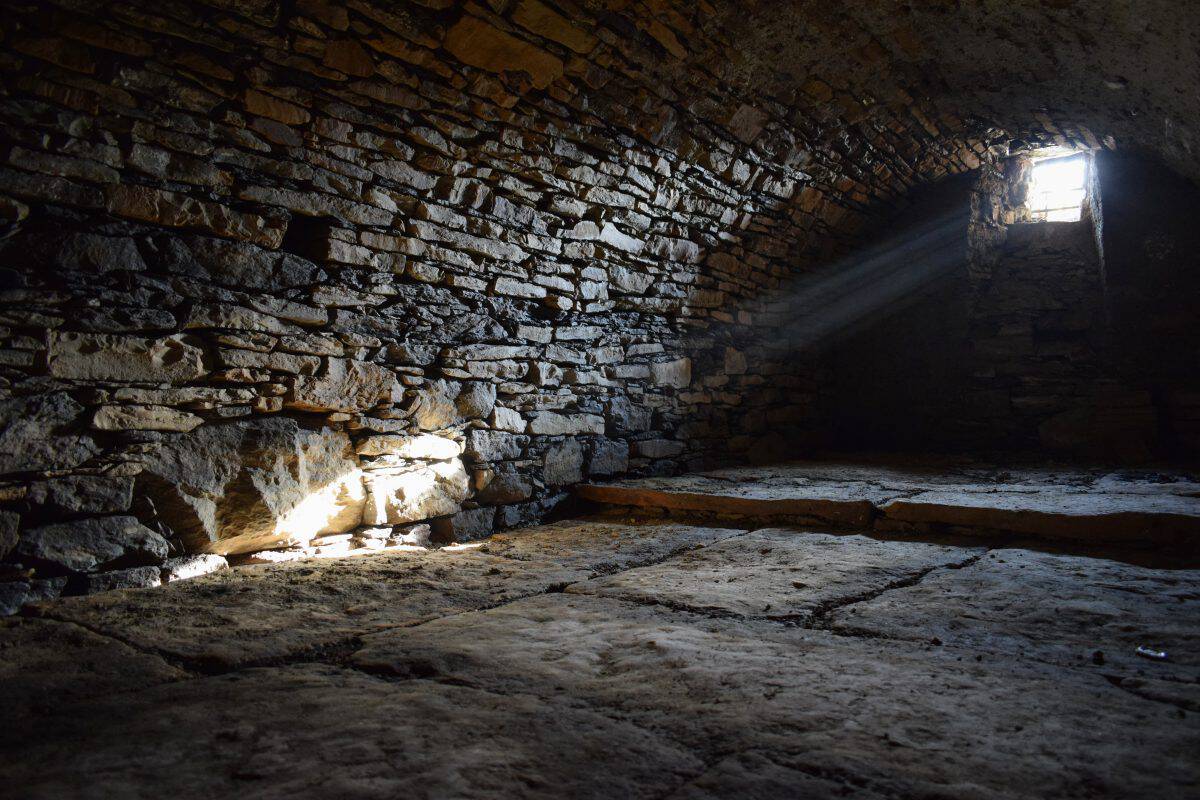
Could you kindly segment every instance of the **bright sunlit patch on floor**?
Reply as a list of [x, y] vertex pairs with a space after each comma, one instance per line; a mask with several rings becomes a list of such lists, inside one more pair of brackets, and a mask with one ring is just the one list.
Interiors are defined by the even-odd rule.
[[1085, 154], [1058, 151], [1036, 159], [1033, 165], [1029, 195], [1029, 205], [1033, 221], [1072, 222], [1081, 220], [1082, 208], [1086, 193], [1087, 159]]
[[465, 543], [450, 544], [440, 549], [443, 551], [448, 552], [457, 552], [473, 550], [480, 548], [485, 542], [467, 542]]

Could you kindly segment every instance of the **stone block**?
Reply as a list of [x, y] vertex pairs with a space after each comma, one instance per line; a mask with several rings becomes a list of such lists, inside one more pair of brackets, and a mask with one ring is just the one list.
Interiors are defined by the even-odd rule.
[[54, 599], [61, 595], [68, 581], [67, 577], [62, 576], [48, 579], [7, 581], [0, 582], [0, 617], [16, 614], [26, 605]]
[[490, 462], [501, 460], [512, 459], [519, 457], [528, 441], [528, 437], [501, 431], [496, 431], [477, 429], [468, 432], [465, 453], [477, 461]]
[[599, 240], [617, 249], [629, 254], [634, 255], [641, 253], [645, 246], [645, 242], [625, 234], [611, 224], [606, 223], [599, 233]]
[[15, 511], [0, 510], [0, 559], [4, 558], [13, 548], [17, 542], [20, 517]]
[[144, 566], [86, 575], [84, 579], [84, 586], [87, 593], [116, 590], [117, 589], [150, 588], [162, 585], [161, 569], [157, 566]]
[[681, 454], [685, 448], [684, 444], [678, 441], [662, 439], [653, 439], [634, 442], [632, 446], [636, 455], [647, 458], [669, 458]]
[[387, 455], [410, 459], [445, 460], [456, 458], [463, 453], [463, 445], [456, 441], [445, 437], [428, 434], [412, 436], [393, 434], [368, 437], [357, 444], [356, 450], [359, 455], [370, 456], [380, 456]]
[[203, 423], [203, 418], [195, 414], [166, 406], [150, 405], [105, 405], [98, 409], [93, 418], [92, 426], [99, 430], [109, 431], [144, 430], [174, 432], [189, 432]]
[[147, 269], [146, 265], [133, 238], [102, 236], [86, 233], [79, 233], [68, 237], [64, 242], [55, 259], [58, 266], [66, 269], [84, 271], [91, 273], [104, 273], [121, 270], [135, 272], [141, 272]]
[[178, 335], [157, 339], [146, 339], [141, 337], [67, 332], [55, 332], [51, 337], [48, 355], [48, 364], [51, 375], [60, 378], [79, 380], [156, 383], [182, 383], [203, 377], [207, 371], [200, 343], [188, 336]]
[[413, 419], [421, 430], [426, 431], [442, 430], [455, 424], [461, 420], [456, 402], [460, 389], [460, 384], [450, 381], [434, 381], [421, 386], [414, 401], [410, 407]]
[[649, 431], [652, 426], [653, 414], [651, 409], [637, 404], [625, 397], [617, 397], [609, 401], [606, 413], [610, 432], [619, 435], [625, 435]]
[[513, 12], [513, 20], [527, 30], [563, 45], [576, 53], [585, 54], [593, 50], [598, 40], [586, 31], [573, 25], [571, 21], [537, 0], [520, 0]]
[[460, 460], [436, 462], [426, 467], [399, 473], [372, 473], [366, 479], [368, 496], [363, 517], [363, 525], [395, 525], [421, 521], [455, 513], [470, 493], [469, 477]]
[[223, 556], [212, 554], [192, 554], [169, 559], [162, 565], [162, 581], [166, 583], [198, 577], [217, 571], [230, 568], [228, 562]]
[[495, 73], [523, 72], [529, 75], [532, 86], [542, 90], [563, 74], [563, 61], [545, 51], [502, 31], [471, 15], [464, 15], [447, 33], [442, 45], [445, 50], [464, 63]]
[[655, 276], [647, 272], [634, 270], [615, 265], [610, 267], [608, 271], [611, 284], [620, 291], [628, 294], [639, 295], [644, 294], [655, 281]]
[[553, 412], [537, 412], [529, 422], [529, 431], [534, 434], [553, 435], [604, 434], [604, 421], [602, 417], [590, 414], [561, 414]]
[[27, 497], [31, 502], [53, 512], [69, 514], [95, 514], [118, 513], [128, 511], [132, 502], [134, 480], [130, 477], [95, 475], [74, 475], [57, 477], [31, 485]]
[[299, 125], [308, 121], [311, 117], [308, 111], [298, 106], [254, 89], [249, 89], [245, 92], [244, 99], [246, 109], [252, 114], [269, 118], [288, 125]]
[[726, 375], [741, 375], [746, 373], [747, 369], [747, 360], [745, 354], [734, 348], [730, 347], [726, 347], [724, 357], [724, 363], [723, 370]]
[[532, 496], [534, 488], [532, 482], [514, 469], [509, 468], [492, 473], [489, 471], [489, 479], [476, 491], [475, 500], [480, 503], [487, 504], [506, 504], [523, 501]]
[[465, 420], [484, 419], [491, 413], [496, 401], [496, 389], [493, 384], [480, 382], [471, 382], [466, 385], [456, 399], [456, 407], [459, 415]]
[[310, 431], [293, 419], [269, 418], [203, 426], [142, 457], [143, 470], [137, 477], [138, 492], [151, 499], [159, 520], [172, 528], [191, 552], [230, 554], [305, 543], [318, 535], [348, 531], [360, 525], [365, 498], [359, 463], [346, 433], [324, 428]]
[[490, 422], [492, 428], [496, 430], [505, 431], [516, 433], [522, 433], [527, 429], [527, 424], [519, 412], [499, 406], [494, 406]]
[[0, 473], [68, 469], [78, 466], [99, 452], [99, 448], [90, 437], [74, 432], [85, 408], [65, 393], [56, 393], [11, 399], [0, 402]]
[[592, 447], [591, 456], [588, 462], [588, 474], [595, 476], [619, 474], [627, 471], [629, 467], [629, 446], [627, 442], [620, 440], [612, 440], [602, 439], [595, 442]]
[[105, 204], [108, 211], [115, 215], [176, 228], [197, 228], [210, 231], [220, 236], [243, 240], [276, 249], [282, 242], [284, 231], [283, 223], [259, 215], [240, 213], [225, 205], [197, 199], [182, 193], [161, 190], [135, 184], [116, 184], [108, 189]]
[[579, 441], [571, 439], [551, 446], [547, 449], [543, 457], [542, 478], [547, 485], [554, 486], [567, 485], [581, 482], [583, 475], [584, 447]]
[[43, 563], [61, 569], [77, 572], [86, 572], [121, 564], [160, 564], [166, 557], [169, 549], [166, 540], [131, 516], [109, 516], [52, 524], [24, 530], [13, 553], [19, 558], [34, 563]]
[[434, 520], [431, 524], [433, 537], [433, 541], [441, 543], [464, 542], [486, 538], [493, 533], [495, 521], [496, 511], [495, 507], [483, 507], [461, 511], [451, 516]]
[[691, 382], [691, 358], [681, 358], [672, 361], [652, 363], [650, 367], [652, 380], [656, 385], [677, 388], [687, 388]]
[[285, 400], [286, 406], [308, 411], [329, 411], [354, 412], [367, 410], [383, 402], [394, 400], [402, 391], [395, 374], [388, 368], [368, 362], [339, 358], [329, 358], [323, 371], [317, 376], [298, 376]]

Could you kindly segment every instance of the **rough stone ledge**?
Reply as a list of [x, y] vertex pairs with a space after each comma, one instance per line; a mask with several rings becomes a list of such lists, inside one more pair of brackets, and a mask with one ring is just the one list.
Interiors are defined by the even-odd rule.
[[972, 535], [1016, 535], [1075, 542], [1170, 546], [1187, 555], [1200, 548], [1200, 501], [1189, 482], [1156, 486], [1083, 473], [1065, 477], [1032, 473], [1018, 474], [1005, 481], [983, 481], [976, 475], [960, 474], [938, 479], [915, 472], [900, 473], [890, 468], [839, 469], [827, 465], [797, 464], [761, 469], [739, 469], [668, 478], [633, 479], [609, 484], [583, 484], [575, 487], [576, 496], [586, 501], [671, 516], [710, 515], [727, 520], [757, 520], [776, 523], [814, 520], [841, 528], [874, 530], [888, 534], [953, 533]]

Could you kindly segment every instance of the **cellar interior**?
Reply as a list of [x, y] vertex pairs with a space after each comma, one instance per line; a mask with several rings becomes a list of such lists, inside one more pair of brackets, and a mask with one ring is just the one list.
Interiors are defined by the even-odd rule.
[[2, 797], [647, 797], [1192, 797], [1200, 784], [1200, 76], [1200, 12], [1171, 2], [684, 0], [13, 0], [0, 26], [0, 693], [14, 720], [0, 736]]

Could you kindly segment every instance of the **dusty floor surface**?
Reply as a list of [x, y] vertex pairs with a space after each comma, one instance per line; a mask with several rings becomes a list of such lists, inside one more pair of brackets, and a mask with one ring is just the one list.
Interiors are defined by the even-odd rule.
[[[0, 619], [1, 796], [16, 798], [564, 798], [861, 798], [1196, 797], [1200, 789], [1200, 570], [1138, 565], [1116, 558], [990, 545], [979, 538], [932, 542], [789, 528], [749, 530], [606, 519], [558, 523], [492, 539], [469, 549], [389, 554], [238, 569], [150, 590], [112, 593], [45, 604], [36, 617]], [[1140, 644], [1170, 653], [1164, 662], [1137, 656]]]

